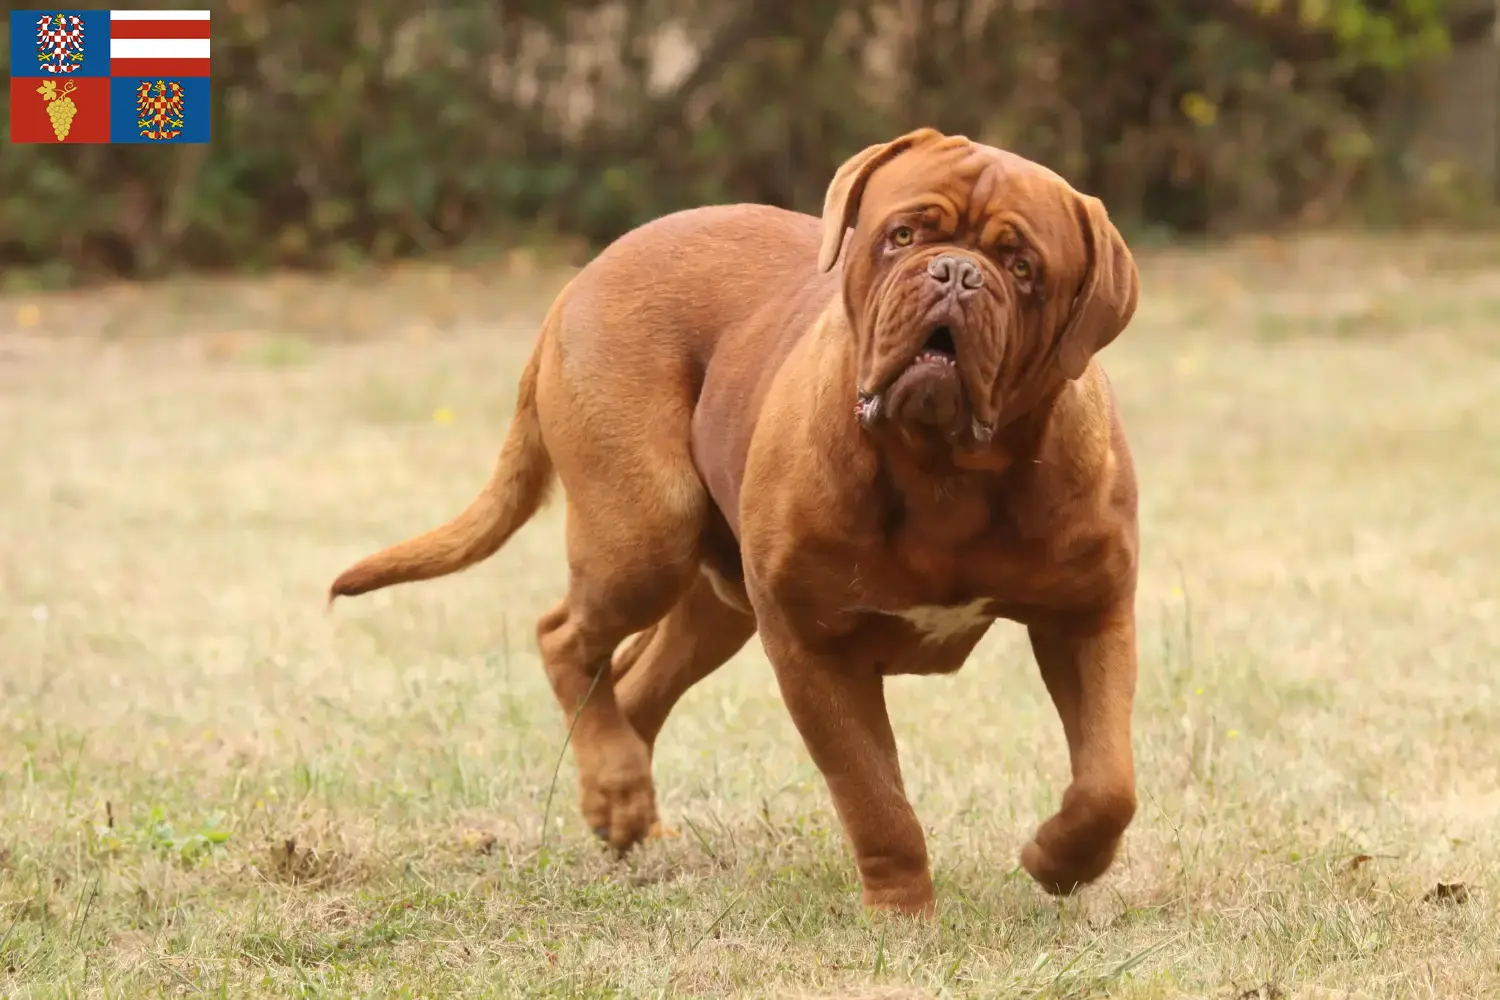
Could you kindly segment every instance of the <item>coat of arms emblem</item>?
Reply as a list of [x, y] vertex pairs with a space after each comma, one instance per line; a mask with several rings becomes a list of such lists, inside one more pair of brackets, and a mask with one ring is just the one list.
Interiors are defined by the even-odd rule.
[[153, 140], [170, 140], [181, 134], [184, 128], [185, 116], [184, 102], [185, 95], [183, 86], [178, 82], [158, 80], [141, 82], [136, 90], [137, 126], [142, 137]]
[[39, 67], [43, 72], [61, 74], [72, 73], [80, 67], [84, 60], [84, 19], [77, 15], [47, 14], [40, 17], [37, 22], [37, 56]]

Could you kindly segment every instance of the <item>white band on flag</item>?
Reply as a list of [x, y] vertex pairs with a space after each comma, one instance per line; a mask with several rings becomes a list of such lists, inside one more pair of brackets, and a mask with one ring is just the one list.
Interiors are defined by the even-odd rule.
[[210, 10], [113, 10], [110, 13], [111, 20], [210, 20]]
[[116, 59], [210, 59], [210, 39], [145, 39], [111, 38], [110, 43], [110, 58]]

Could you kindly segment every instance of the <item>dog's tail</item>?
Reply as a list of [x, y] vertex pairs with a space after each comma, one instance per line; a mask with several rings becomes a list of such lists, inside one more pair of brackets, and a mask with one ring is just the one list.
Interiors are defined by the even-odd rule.
[[442, 526], [396, 544], [363, 559], [341, 573], [329, 588], [329, 604], [339, 597], [359, 595], [396, 584], [434, 578], [458, 572], [493, 555], [545, 503], [553, 480], [553, 466], [541, 434], [537, 408], [537, 385], [542, 353], [559, 318], [561, 294], [547, 316], [532, 354], [522, 374], [514, 416], [489, 482], [464, 511]]

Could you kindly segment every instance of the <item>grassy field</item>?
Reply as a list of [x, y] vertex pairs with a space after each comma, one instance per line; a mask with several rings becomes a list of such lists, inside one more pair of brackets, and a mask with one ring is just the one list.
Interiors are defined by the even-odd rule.
[[561, 594], [564, 571], [556, 504], [479, 569], [323, 609], [326, 583], [353, 558], [456, 513], [486, 478], [513, 403], [514, 380], [557, 274], [412, 270], [373, 282], [194, 284], [0, 301], [0, 994], [11, 996], [809, 996], [1434, 997], [1500, 996], [1500, 673], [1500, 244], [1426, 236], [1381, 244], [1323, 239], [1146, 257], [1143, 309], [1105, 358], [1119, 391], [1143, 480], [1144, 571], [1137, 746], [1142, 806], [1114, 872], [1070, 902], [1049, 900], [1016, 867], [1017, 849], [1054, 806], [1067, 776], [1063, 735], [1016, 626], [997, 627], [957, 678], [901, 678], [892, 697], [910, 793], [929, 832], [942, 913], [936, 926], [867, 920], [826, 791], [789, 723], [758, 645], [687, 696], [660, 741], [655, 772], [669, 835], [620, 865], [605, 858], [579, 819], [565, 727], [534, 654], [533, 620]]

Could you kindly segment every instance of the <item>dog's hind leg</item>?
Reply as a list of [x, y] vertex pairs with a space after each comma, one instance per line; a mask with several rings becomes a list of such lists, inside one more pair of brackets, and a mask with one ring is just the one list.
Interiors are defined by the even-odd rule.
[[578, 766], [583, 815], [593, 830], [620, 852], [647, 837], [656, 818], [649, 745], [623, 712], [611, 668], [612, 655], [628, 638], [651, 629], [675, 608], [697, 579], [711, 503], [692, 456], [692, 424], [697, 388], [702, 379], [700, 351], [682, 329], [695, 315], [648, 293], [655, 266], [632, 251], [627, 248], [603, 253], [569, 287], [554, 336], [538, 365], [537, 418], [557, 477], [567, 497], [566, 538], [570, 576], [567, 597], [539, 623], [538, 636], [543, 663], [566, 720], [574, 725], [572, 743]]
[[701, 572], [667, 615], [652, 628], [632, 637], [615, 655], [612, 671], [620, 707], [638, 735], [651, 747], [676, 703], [691, 687], [718, 669], [743, 647], [756, 630], [754, 617], [723, 602], [708, 577]]
[[578, 766], [582, 812], [593, 831], [621, 853], [646, 837], [657, 819], [650, 769], [650, 748], [623, 713], [610, 669], [612, 654], [625, 638], [650, 629], [672, 610], [697, 576], [699, 539], [706, 496], [689, 462], [665, 460], [629, 464], [600, 454], [589, 475], [568, 480], [569, 467], [560, 468], [568, 494], [567, 539], [570, 579], [567, 597], [538, 623], [538, 639], [543, 662], [565, 718], [573, 728], [572, 745]]

